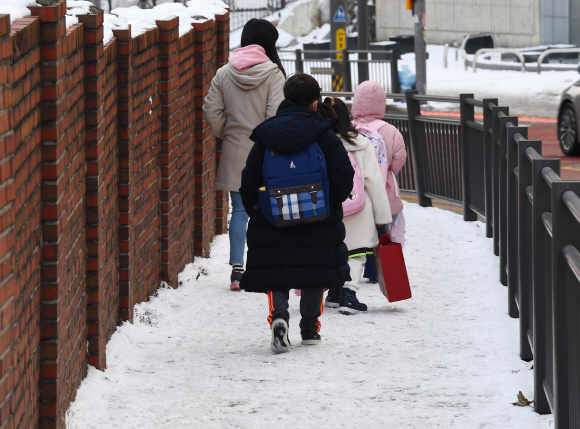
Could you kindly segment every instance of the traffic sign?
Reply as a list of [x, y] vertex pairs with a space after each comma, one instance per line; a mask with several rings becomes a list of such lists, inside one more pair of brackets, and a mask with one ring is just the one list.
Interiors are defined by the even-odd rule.
[[342, 22], [346, 23], [346, 14], [344, 8], [341, 6], [339, 6], [334, 15], [333, 20], [335, 22]]

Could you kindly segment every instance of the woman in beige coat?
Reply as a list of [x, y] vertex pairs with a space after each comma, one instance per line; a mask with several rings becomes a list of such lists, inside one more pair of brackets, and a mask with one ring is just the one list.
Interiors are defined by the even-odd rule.
[[267, 118], [275, 115], [278, 107], [284, 98], [283, 91], [285, 80], [285, 72], [276, 51], [275, 44], [278, 37], [278, 31], [270, 22], [262, 19], [251, 19], [244, 27], [241, 39], [242, 47], [231, 54], [228, 64], [219, 69], [212, 81], [203, 109], [204, 118], [208, 123], [214, 136], [223, 139], [221, 156], [216, 181], [216, 189], [229, 191], [232, 203], [232, 215], [229, 228], [230, 248], [230, 264], [232, 268], [230, 290], [239, 290], [239, 283], [244, 270], [244, 254], [248, 216], [243, 207], [239, 193], [241, 182], [241, 174], [253, 144], [249, 137], [253, 129]]
[[386, 191], [374, 148], [369, 142], [367, 138], [357, 132], [351, 124], [348, 108], [340, 99], [327, 98], [319, 109], [319, 113], [324, 117], [331, 119], [334, 113], [335, 130], [343, 142], [345, 148], [353, 156], [363, 181], [365, 194], [365, 205], [361, 212], [342, 218], [346, 231], [345, 243], [349, 251], [349, 263], [351, 280], [346, 282], [342, 294], [338, 288], [331, 288], [326, 299], [326, 307], [337, 307], [340, 313], [349, 315], [367, 311], [367, 306], [359, 302], [356, 296], [362, 276], [367, 254], [372, 253], [372, 249], [378, 246], [377, 225], [384, 226], [392, 222], [392, 218], [388, 196]]

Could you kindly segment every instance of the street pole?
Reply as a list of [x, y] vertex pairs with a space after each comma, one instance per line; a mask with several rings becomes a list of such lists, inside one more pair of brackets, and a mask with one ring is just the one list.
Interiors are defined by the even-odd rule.
[[414, 5], [414, 44], [416, 60], [416, 87], [420, 95], [426, 95], [426, 38], [425, 15], [425, 0], [415, 0]]
[[[369, 48], [368, 11], [367, 0], [358, 0], [357, 17], [358, 32], [357, 43], [358, 50], [368, 50]], [[368, 61], [368, 53], [358, 53], [358, 84], [369, 79]]]
[[[331, 36], [331, 50], [343, 51], [347, 48], [346, 43], [346, 4], [345, 0], [330, 0]], [[332, 77], [332, 91], [339, 92], [344, 92], [344, 88], [345, 84], [344, 79], [347, 73], [344, 69], [344, 66], [349, 64], [343, 61], [343, 52], [339, 52], [332, 56], [333, 57], [332, 66], [333, 70]]]

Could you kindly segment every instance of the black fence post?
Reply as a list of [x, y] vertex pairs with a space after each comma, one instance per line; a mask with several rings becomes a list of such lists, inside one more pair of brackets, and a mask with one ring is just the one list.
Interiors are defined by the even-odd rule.
[[347, 49], [342, 50], [343, 56], [343, 64], [344, 70], [343, 74], [344, 82], [344, 88], [345, 92], [352, 92], [352, 80], [351, 65], [349, 57], [349, 53]]
[[416, 117], [421, 115], [420, 105], [420, 101], [413, 98], [419, 92], [416, 90], [406, 91], [406, 100], [412, 153], [414, 174], [415, 174], [415, 183], [417, 192], [418, 204], [423, 207], [429, 207], [433, 205], [431, 199], [425, 196], [425, 187], [426, 163], [424, 162], [425, 148], [426, 148], [425, 135], [423, 124], [417, 121]]
[[533, 245], [532, 249], [533, 325], [534, 383], [534, 404], [536, 412], [543, 414], [550, 414], [553, 403], [553, 388], [552, 384], [553, 376], [553, 335], [551, 327], [552, 321], [552, 245], [551, 231], [547, 230], [543, 220], [551, 211], [551, 189], [542, 176], [542, 170], [548, 167], [559, 173], [559, 159], [534, 159], [532, 163], [533, 176], [532, 180], [533, 192], [532, 225], [532, 235]]
[[[360, 52], [358, 54], [357, 68], [358, 70], [358, 84], [370, 79], [369, 78], [369, 52], [364, 53]], [[365, 49], [366, 50], [368, 49], [368, 45]]]
[[500, 115], [499, 127], [500, 127], [499, 151], [498, 155], [499, 159], [499, 218], [499, 237], [500, 281], [504, 286], [508, 286], [507, 259], [507, 242], [508, 238], [507, 221], [507, 191], [508, 187], [507, 168], [507, 156], [508, 138], [507, 125], [513, 126], [517, 126], [518, 121], [518, 117], [508, 117]]
[[506, 229], [501, 231], [506, 231], [506, 238], [505, 242], [506, 250], [506, 263], [508, 294], [508, 314], [513, 318], [520, 317], [519, 310], [521, 306], [519, 301], [518, 280], [518, 268], [517, 264], [518, 260], [518, 221], [519, 221], [517, 200], [518, 166], [518, 151], [517, 142], [523, 139], [527, 139], [527, 128], [521, 127], [508, 126], [506, 138], [506, 184], [505, 213], [506, 217], [505, 221]]
[[400, 84], [398, 72], [398, 61], [399, 51], [396, 47], [391, 50], [390, 70], [391, 76], [391, 92], [397, 94], [395, 93], [400, 93], [401, 89], [400, 88]]
[[484, 149], [484, 167], [485, 177], [484, 181], [485, 187], [485, 207], [486, 229], [486, 237], [490, 238], [493, 237], [493, 225], [494, 221], [493, 216], [493, 140], [492, 136], [493, 132], [492, 123], [492, 107], [498, 106], [498, 99], [484, 99], [483, 101]]
[[518, 280], [520, 323], [520, 357], [527, 362], [533, 359], [533, 316], [532, 257], [533, 240], [532, 225], [532, 181], [533, 177], [532, 162], [526, 155], [526, 149], [531, 148], [537, 152], [541, 150], [542, 142], [538, 140], [526, 140], [518, 142], [517, 146], [518, 156], [517, 203], [518, 218], [517, 227], [517, 236], [518, 258], [517, 262]]
[[302, 50], [300, 49], [296, 49], [295, 54], [296, 52], [295, 67], [296, 73], [303, 73], [303, 65]]
[[499, 168], [500, 164], [499, 152], [500, 136], [500, 113], [506, 117], [509, 113], [509, 107], [496, 107], [498, 106], [492, 108], [492, 189], [493, 201], [492, 199], [493, 221], [493, 250], [495, 255], [499, 257], [499, 232], [500, 228], [499, 205], [499, 199], [500, 195], [499, 184], [500, 172]]
[[[578, 427], [578, 397], [571, 394], [577, 387], [579, 382], [578, 377], [579, 357], [575, 349], [579, 340], [577, 311], [578, 281], [568, 265], [567, 258], [564, 254], [565, 247], [569, 245], [576, 248], [580, 242], [580, 227], [578, 221], [564, 202], [565, 193], [580, 195], [580, 181], [557, 181], [552, 184], [552, 199], [553, 237], [552, 241], [553, 281], [552, 300], [553, 308], [554, 358], [554, 426], [558, 428], [567, 428]], [[577, 417], [572, 420], [571, 415]]]
[[477, 214], [471, 210], [471, 193], [469, 172], [474, 167], [469, 164], [469, 152], [471, 143], [469, 129], [467, 123], [469, 121], [474, 121], [474, 106], [466, 102], [467, 97], [473, 99], [474, 95], [472, 94], [460, 94], [460, 139], [461, 161], [461, 173], [463, 205], [463, 217], [464, 221], [477, 221]]

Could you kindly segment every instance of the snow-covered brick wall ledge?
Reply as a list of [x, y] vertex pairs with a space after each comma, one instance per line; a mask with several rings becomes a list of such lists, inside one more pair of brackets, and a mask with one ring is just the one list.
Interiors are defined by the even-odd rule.
[[[113, 36], [112, 29], [131, 29], [131, 36], [135, 37], [148, 30], [156, 28], [156, 21], [168, 21], [178, 16], [180, 37], [191, 30], [194, 23], [201, 23], [211, 20], [215, 20], [217, 16], [225, 16], [229, 10], [229, 6], [220, 0], [189, 0], [186, 7], [180, 3], [166, 3], [158, 5], [151, 9], [141, 9], [136, 6], [112, 9], [111, 14], [105, 14], [104, 22], [105, 44], [109, 42]], [[9, 14], [11, 23], [15, 20], [31, 15], [31, 7], [49, 6], [58, 2], [51, 0], [14, 0], [0, 0], [0, 14]], [[71, 27], [79, 22], [79, 16], [97, 14], [100, 10], [90, 2], [86, 0], [66, 0], [66, 28]]]
[[[229, 12], [218, 4], [198, 2], [157, 15], [155, 21], [129, 14], [125, 18], [106, 14], [85, 1], [35, 0], [43, 5], [18, 0], [0, 1], [0, 150], [0, 166], [4, 173], [0, 181], [0, 233], [6, 245], [0, 247], [0, 363], [0, 411], [0, 427], [61, 429], [66, 411], [87, 371], [87, 364], [103, 370], [106, 365], [105, 347], [120, 320], [132, 321], [134, 305], [148, 299], [164, 281], [176, 288], [178, 275], [194, 256], [208, 256], [212, 237], [227, 231], [227, 193], [215, 190], [215, 172], [219, 149], [200, 110], [216, 70], [227, 62], [229, 49]], [[141, 24], [142, 33], [132, 38], [133, 27]], [[182, 15], [189, 27], [182, 33]]]

